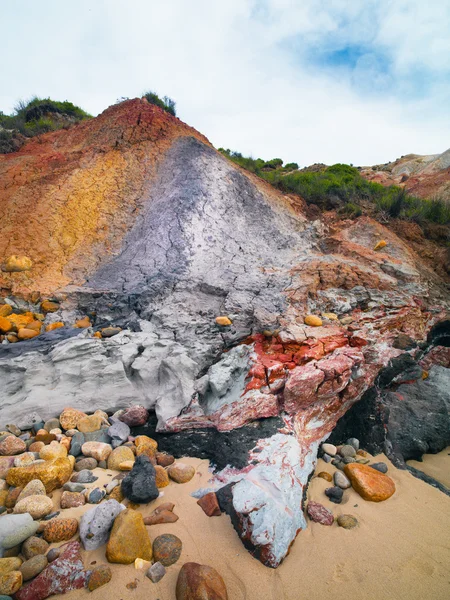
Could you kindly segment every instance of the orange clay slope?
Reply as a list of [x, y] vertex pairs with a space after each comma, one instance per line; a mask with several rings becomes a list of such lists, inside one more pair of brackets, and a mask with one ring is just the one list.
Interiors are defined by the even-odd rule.
[[11, 255], [26, 256], [32, 260], [33, 268], [29, 271], [14, 273], [0, 272], [0, 287], [3, 293], [28, 293], [34, 291], [49, 293], [70, 283], [82, 283], [88, 274], [94, 271], [101, 262], [119, 250], [124, 236], [133, 224], [142, 206], [142, 200], [166, 153], [176, 139], [185, 136], [193, 137], [210, 146], [206, 138], [184, 123], [143, 99], [133, 99], [111, 107], [97, 117], [81, 123], [68, 130], [61, 130], [43, 135], [28, 141], [19, 152], [0, 156], [0, 256], [2, 260]]

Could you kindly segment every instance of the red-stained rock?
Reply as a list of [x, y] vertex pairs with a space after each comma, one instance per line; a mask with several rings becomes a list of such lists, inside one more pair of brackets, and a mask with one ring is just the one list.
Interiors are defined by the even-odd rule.
[[126, 409], [122, 415], [118, 418], [123, 422], [124, 422], [131, 427], [134, 426], [145, 425], [148, 419], [149, 413], [147, 409], [142, 406], [136, 405]]
[[75, 541], [63, 546], [63, 550], [59, 557], [48, 565], [31, 583], [27, 585], [17, 592], [15, 596], [16, 600], [43, 600], [55, 594], [63, 594], [71, 590], [80, 589], [85, 587], [88, 579], [88, 573], [85, 571], [80, 552], [81, 546], [79, 542]]
[[215, 492], [210, 492], [198, 500], [197, 503], [200, 506], [207, 516], [211, 517], [214, 516], [221, 516], [221, 511], [217, 499]]
[[227, 590], [224, 581], [217, 571], [211, 567], [191, 562], [183, 565], [179, 573], [176, 588], [176, 600], [228, 600]]
[[319, 387], [325, 379], [325, 373], [316, 367], [316, 363], [310, 363], [301, 367], [297, 367], [290, 372], [284, 391], [284, 406], [287, 413], [296, 413], [300, 408], [304, 408], [313, 403], [317, 400], [317, 392]]
[[332, 525], [334, 521], [334, 517], [332, 513], [321, 504], [313, 501], [309, 501], [307, 507], [307, 513], [310, 519], [315, 522], [328, 526]]

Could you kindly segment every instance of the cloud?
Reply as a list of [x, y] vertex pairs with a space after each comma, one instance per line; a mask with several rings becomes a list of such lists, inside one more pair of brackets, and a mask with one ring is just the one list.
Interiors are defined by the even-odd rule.
[[28, 4], [26, 15], [10, 0], [2, 10], [6, 33], [0, 42], [1, 56], [14, 47], [14, 56], [2, 66], [1, 110], [9, 111], [18, 98], [35, 94], [70, 100], [96, 114], [123, 96], [135, 97], [148, 88], [176, 99], [179, 117], [205, 134], [216, 145], [267, 158], [277, 156], [304, 165], [314, 162], [368, 164], [384, 162], [410, 152], [433, 153], [445, 150], [450, 136], [448, 104], [450, 93], [450, 7], [446, 0], [432, 0], [427, 4], [414, 0], [329, 0], [321, 3], [311, 0], [229, 0], [223, 3], [200, 0], [167, 0], [163, 3], [140, 0], [78, 0], [76, 8], [54, 0]]

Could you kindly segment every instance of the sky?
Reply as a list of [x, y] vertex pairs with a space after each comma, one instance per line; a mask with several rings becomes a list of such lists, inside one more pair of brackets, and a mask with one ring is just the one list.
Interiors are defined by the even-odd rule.
[[387, 162], [407, 153], [438, 154], [450, 146], [450, 0], [195, 0], [79, 0], [70, 3], [57, 0], [1, 0], [2, 35], [0, 39], [0, 110], [9, 114], [17, 101], [35, 95], [74, 102], [95, 116], [122, 97], [134, 98], [149, 90], [176, 100], [178, 117], [204, 134], [213, 144], [265, 159], [277, 157], [304, 166], [317, 162], [368, 165]]

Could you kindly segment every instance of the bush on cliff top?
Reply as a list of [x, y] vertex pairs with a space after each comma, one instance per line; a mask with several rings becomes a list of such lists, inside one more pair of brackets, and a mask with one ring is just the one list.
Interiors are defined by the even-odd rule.
[[176, 105], [175, 101], [167, 96], [161, 98], [155, 93], [151, 91], [143, 93], [143, 97], [145, 97], [149, 103], [157, 106], [174, 116], [176, 116]]
[[56, 101], [49, 98], [40, 98], [36, 96], [28, 101], [20, 100], [16, 105], [11, 115], [6, 115], [0, 112], [0, 121], [1, 135], [0, 152], [6, 153], [18, 150], [17, 141], [21, 136], [30, 137], [69, 126], [92, 116], [79, 107], [68, 101]]
[[363, 213], [369, 202], [380, 215], [411, 220], [418, 222], [430, 222], [446, 225], [450, 224], [450, 205], [442, 199], [423, 199], [408, 194], [405, 189], [395, 186], [386, 187], [378, 183], [368, 181], [362, 177], [358, 169], [350, 165], [338, 164], [318, 170], [293, 170], [294, 163], [289, 163], [283, 167], [281, 159], [267, 161], [245, 157], [240, 153], [219, 148], [219, 151], [235, 163], [259, 176], [284, 192], [298, 194], [308, 203], [316, 204], [323, 210], [337, 209], [342, 213], [357, 216]]

